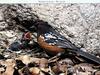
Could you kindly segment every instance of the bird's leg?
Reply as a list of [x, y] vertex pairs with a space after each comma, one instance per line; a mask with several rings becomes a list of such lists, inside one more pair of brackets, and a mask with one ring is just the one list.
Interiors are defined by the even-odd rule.
[[56, 55], [52, 57], [48, 60], [49, 63], [57, 61], [61, 56], [62, 54], [63, 56], [64, 52], [61, 52]]

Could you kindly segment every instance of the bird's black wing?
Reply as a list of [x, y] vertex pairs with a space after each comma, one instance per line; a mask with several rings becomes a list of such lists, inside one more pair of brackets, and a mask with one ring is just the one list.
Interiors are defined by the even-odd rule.
[[77, 48], [74, 44], [70, 43], [72, 42], [70, 41], [66, 38], [60, 34], [55, 31], [51, 32], [53, 31], [46, 33], [43, 35], [45, 40], [45, 42], [46, 42], [51, 45], [55, 45], [61, 48], [75, 49], [77, 49]]

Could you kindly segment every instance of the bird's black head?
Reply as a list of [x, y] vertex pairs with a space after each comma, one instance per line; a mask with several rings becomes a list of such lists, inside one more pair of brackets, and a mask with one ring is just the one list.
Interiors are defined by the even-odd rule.
[[34, 26], [37, 28], [40, 26], [44, 26], [48, 25], [48, 22], [46, 22], [42, 20], [37, 20], [34, 22]]
[[[48, 22], [41, 20], [36, 20], [34, 23], [34, 27], [37, 31], [40, 30], [44, 31], [45, 30], [46, 30], [51, 27], [48, 23]], [[42, 30], [42, 29], [43, 29], [44, 30]]]

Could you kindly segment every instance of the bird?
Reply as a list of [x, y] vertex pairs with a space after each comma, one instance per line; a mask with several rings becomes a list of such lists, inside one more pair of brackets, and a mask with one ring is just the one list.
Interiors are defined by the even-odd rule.
[[60, 53], [63, 53], [65, 51], [66, 52], [67, 51], [71, 51], [69, 52], [75, 53], [80, 56], [84, 58], [89, 59], [89, 60], [94, 62], [98, 64], [100, 64], [100, 58], [97, 58], [97, 57], [82, 50], [80, 50], [82, 49], [78, 47], [69, 40], [54, 29], [48, 22], [41, 20], [36, 20], [38, 21], [34, 22], [34, 26], [36, 30], [37, 36], [37, 42], [40, 46], [42, 48], [49, 54], [52, 55], [56, 55]]
[[24, 49], [32, 46], [29, 44], [32, 38], [31, 36], [31, 32], [27, 31], [25, 31], [22, 36], [20, 40], [21, 41], [15, 40], [9, 47], [9, 49], [13, 51], [21, 51], [19, 50]]
[[27, 31], [25, 31], [22, 36], [21, 41], [21, 47], [23, 48], [27, 48], [31, 46], [29, 44], [31, 40], [32, 39], [31, 32]]

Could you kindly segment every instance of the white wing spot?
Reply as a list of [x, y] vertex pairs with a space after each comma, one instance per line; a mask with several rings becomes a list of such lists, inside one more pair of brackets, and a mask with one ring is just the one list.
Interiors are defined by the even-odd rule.
[[48, 33], [48, 35], [46, 32], [45, 37], [48, 39], [52, 38], [56, 39], [56, 37], [51, 34]]

